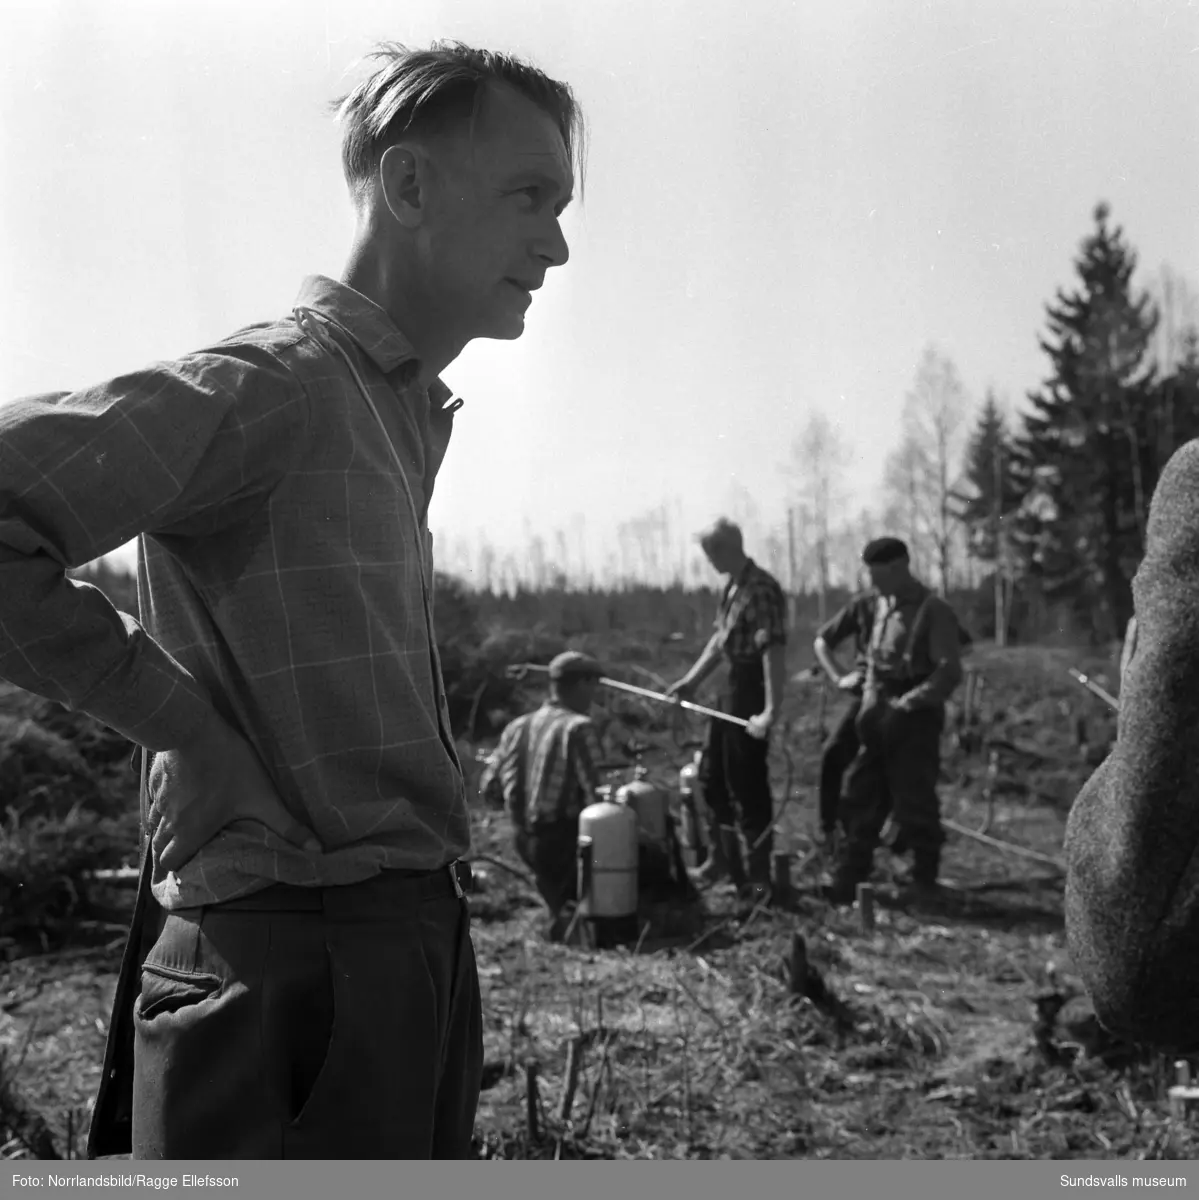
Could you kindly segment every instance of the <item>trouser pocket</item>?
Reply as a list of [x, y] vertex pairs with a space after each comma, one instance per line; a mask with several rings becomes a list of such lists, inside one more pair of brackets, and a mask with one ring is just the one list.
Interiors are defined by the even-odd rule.
[[278, 1108], [265, 1093], [259, 996], [267, 930], [254, 926], [232, 929], [226, 926], [215, 939], [209, 936], [210, 909], [167, 914], [161, 933], [142, 966], [139, 990], [133, 1007], [134, 1073], [132, 1157], [139, 1160], [253, 1158], [278, 1157]]

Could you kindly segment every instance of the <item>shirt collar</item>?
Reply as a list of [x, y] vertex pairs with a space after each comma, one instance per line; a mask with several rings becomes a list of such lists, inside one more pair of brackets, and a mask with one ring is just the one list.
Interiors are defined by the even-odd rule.
[[902, 604], [908, 604], [923, 600], [928, 593], [928, 589], [917, 579], [913, 577], [898, 588], [894, 596], [887, 599], [888, 608], [893, 609]]
[[[403, 383], [414, 380], [421, 366], [413, 346], [385, 311], [365, 296], [342, 283], [321, 275], [312, 275], [303, 280], [295, 305], [310, 308], [335, 324], [351, 337], [384, 375], [399, 372]], [[451, 391], [439, 378], [427, 388], [433, 408], [442, 408], [451, 397]]]

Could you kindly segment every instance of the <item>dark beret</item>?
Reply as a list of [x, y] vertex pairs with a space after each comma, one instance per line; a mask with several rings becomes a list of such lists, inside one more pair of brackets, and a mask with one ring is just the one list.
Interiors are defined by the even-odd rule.
[[867, 565], [881, 565], [890, 563], [909, 557], [908, 547], [901, 539], [888, 536], [875, 539], [868, 543], [862, 553], [862, 561]]

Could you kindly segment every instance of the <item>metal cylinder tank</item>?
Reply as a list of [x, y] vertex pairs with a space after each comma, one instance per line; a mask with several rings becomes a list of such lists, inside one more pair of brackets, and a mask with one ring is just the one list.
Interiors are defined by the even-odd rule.
[[636, 815], [640, 841], [660, 849], [669, 844], [670, 798], [667, 793], [650, 783], [644, 768], [637, 768], [633, 781], [621, 787], [616, 794], [616, 802], [627, 806]]
[[602, 801], [584, 809], [579, 818], [580, 868], [579, 914], [589, 919], [608, 920], [628, 917], [636, 914], [638, 901], [638, 820], [633, 810], [624, 804]]

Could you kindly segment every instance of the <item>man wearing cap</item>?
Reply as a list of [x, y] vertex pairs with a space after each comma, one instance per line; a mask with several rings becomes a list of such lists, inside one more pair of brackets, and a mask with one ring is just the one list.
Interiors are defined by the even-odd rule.
[[[704, 793], [713, 823], [710, 857], [697, 874], [699, 882], [714, 882], [727, 875], [739, 889], [768, 890], [773, 839], [773, 806], [768, 767], [768, 736], [780, 713], [785, 686], [786, 602], [778, 581], [745, 554], [741, 529], [723, 518], [699, 535], [700, 545], [714, 569], [729, 578], [720, 602], [713, 635], [688, 674], [668, 688], [668, 694], [689, 700], [702, 682], [724, 661], [729, 669], [723, 710], [749, 721], [745, 731], [722, 720], [712, 720], [702, 768]], [[748, 847], [748, 877], [738, 841], [738, 824]]]
[[878, 597], [870, 633], [861, 707], [856, 723], [860, 747], [845, 777], [842, 801], [845, 835], [827, 897], [834, 903], [851, 903], [858, 884], [869, 879], [875, 849], [888, 812], [892, 815], [902, 838], [913, 851], [914, 865], [906, 898], [920, 900], [935, 893], [944, 837], [936, 791], [946, 702], [963, 677], [957, 618], [949, 604], [912, 576], [907, 546], [897, 538], [883, 537], [869, 543], [862, 554]]
[[558, 655], [549, 665], [550, 697], [535, 711], [510, 721], [480, 780], [480, 793], [491, 803], [506, 810], [513, 823], [515, 850], [534, 873], [536, 885], [551, 914], [546, 936], [560, 941], [577, 897], [576, 851], [579, 813], [595, 798], [602, 752], [597, 730], [589, 715], [603, 671], [595, 659], [573, 650]]
[[[822, 745], [819, 802], [819, 818], [821, 833], [827, 838], [832, 836], [838, 823], [840, 797], [844, 775], [856, 755], [859, 746], [856, 728], [868, 660], [868, 645], [873, 622], [877, 593], [872, 590], [858, 593], [818, 630], [813, 646], [815, 657], [835, 687], [851, 699]], [[852, 638], [855, 665], [847, 673], [837, 659], [837, 648]]]

